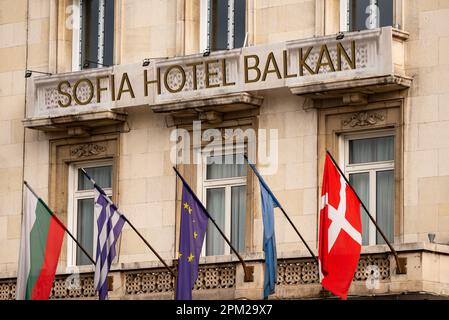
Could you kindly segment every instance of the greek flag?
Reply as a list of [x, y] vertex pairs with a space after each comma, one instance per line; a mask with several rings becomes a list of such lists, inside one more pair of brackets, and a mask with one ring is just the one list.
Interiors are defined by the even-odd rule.
[[117, 208], [107, 196], [101, 188], [95, 184], [95, 214], [98, 218], [97, 222], [98, 234], [96, 256], [96, 264], [94, 280], [94, 284], [96, 289], [99, 293], [100, 300], [104, 300], [108, 298], [108, 286], [107, 275], [111, 266], [112, 262], [116, 255], [115, 245], [125, 222], [123, 215], [119, 213]]

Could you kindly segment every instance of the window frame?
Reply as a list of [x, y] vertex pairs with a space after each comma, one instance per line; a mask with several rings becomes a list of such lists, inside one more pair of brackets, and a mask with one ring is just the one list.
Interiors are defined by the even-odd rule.
[[[203, 52], [207, 50], [212, 51], [211, 44], [211, 16], [210, 12], [211, 6], [211, 0], [201, 0], [200, 3], [200, 52]], [[228, 3], [228, 8], [227, 41], [227, 50], [234, 49], [235, 31], [235, 17], [234, 12], [235, 4], [235, 0], [226, 0]], [[247, 38], [248, 32], [247, 17], [245, 20], [245, 39]], [[245, 16], [248, 9], [248, 3], [246, 3], [245, 8]], [[245, 46], [245, 42], [244, 40], [243, 46]]]
[[[395, 178], [396, 174], [396, 153], [394, 150], [394, 158], [393, 160], [353, 164], [349, 164], [349, 141], [363, 139], [387, 137], [391, 136], [394, 137], [394, 148], [395, 148], [397, 137], [396, 133], [394, 129], [386, 129], [382, 130], [376, 130], [354, 133], [350, 133], [342, 134], [340, 141], [340, 163], [343, 163], [344, 173], [348, 180], [351, 174], [365, 173], [369, 174], [369, 206], [370, 213], [375, 221], [377, 221], [377, 199], [376, 195], [377, 191], [377, 172], [388, 171], [392, 170]], [[371, 220], [369, 220], [369, 238], [368, 245], [377, 245], [377, 231], [375, 226]], [[395, 222], [396, 206], [393, 206], [392, 220], [393, 226], [393, 230], [395, 230]], [[395, 186], [393, 192], [396, 193]], [[393, 242], [394, 240], [394, 231], [393, 233]], [[361, 212], [363, 215], [363, 211], [361, 208]]]
[[[112, 166], [111, 174], [112, 188], [103, 188], [108, 197], [112, 198], [114, 186], [114, 163], [112, 159], [109, 160], [97, 160], [73, 163], [69, 165], [68, 194], [68, 208], [67, 212], [68, 228], [75, 237], [78, 238], [77, 231], [78, 200], [89, 199], [95, 198], [94, 188], [87, 190], [78, 191], [78, 170], [81, 168], [89, 168], [107, 166]], [[74, 240], [68, 237], [67, 246], [67, 267], [81, 267], [84, 265], [77, 265], [77, 245]], [[94, 210], [94, 234], [93, 253], [95, 254], [96, 250], [98, 231], [95, 222], [98, 218]]]
[[[207, 190], [210, 189], [225, 188], [225, 227], [223, 231], [227, 238], [232, 241], [231, 237], [232, 203], [232, 187], [244, 186], [248, 187], [248, 171], [245, 176], [216, 179], [207, 179], [207, 157], [210, 156], [209, 150], [207, 147], [196, 152], [201, 152], [201, 167], [197, 175], [197, 192], [200, 200], [207, 209]], [[223, 146], [219, 152], [213, 154], [213, 156], [236, 154], [245, 154], [245, 143], [238, 143], [236, 144]], [[223, 238], [224, 244], [224, 255], [228, 255], [232, 254], [230, 247]], [[202, 249], [201, 256], [206, 256], [207, 231], [205, 237], [204, 244]], [[215, 146], [207, 146], [212, 149]], [[217, 151], [216, 146], [215, 147], [214, 151]]]
[[[72, 71], [80, 71], [84, 70], [83, 65], [83, 61], [82, 57], [83, 53], [82, 39], [83, 29], [83, 10], [82, 5], [84, 0], [73, 0], [73, 20], [72, 43]], [[105, 14], [105, 0], [99, 0], [99, 12], [98, 35], [97, 34], [98, 44], [97, 61], [95, 61], [99, 64], [92, 68], [102, 67], [103, 67], [105, 43], [104, 42], [105, 38], [104, 36]], [[115, 27], [115, 15], [113, 18]], [[115, 43], [115, 34], [113, 40]], [[113, 5], [116, 6], [115, 0]], [[113, 54], [116, 52], [113, 50]], [[87, 69], [92, 69], [91, 67]]]

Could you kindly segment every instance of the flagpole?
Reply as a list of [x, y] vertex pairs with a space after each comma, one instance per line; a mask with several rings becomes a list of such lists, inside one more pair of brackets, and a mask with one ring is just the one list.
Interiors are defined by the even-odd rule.
[[[284, 209], [276, 199], [277, 204], [279, 208], [282, 212], [301, 240], [313, 258], [316, 262], [318, 265], [318, 260], [317, 258], [300, 233], [288, 215]], [[259, 179], [260, 182], [269, 190], [271, 191], [263, 180], [260, 179], [261, 178], [258, 172], [255, 171], [252, 165], [249, 161], [246, 155], [244, 155], [244, 157], [250, 166], [253, 171]]]
[[245, 276], [244, 277], [244, 281], [247, 282], [252, 282], [253, 280], [253, 275], [250, 267], [247, 266], [243, 259], [220, 228], [204, 206], [179, 172], [174, 166], [173, 168], [179, 178], [182, 180], [183, 184], [188, 190], [199, 204], [208, 217], [217, 229], [226, 242], [234, 253], [235, 253], [243, 267]]
[[403, 263], [400, 262], [399, 258], [397, 253], [385, 235], [373, 217], [360, 198], [355, 190], [352, 186], [347, 178], [338, 165], [333, 157], [330, 152], [326, 149], [326, 152], [329, 156], [333, 163], [336, 167], [340, 174], [345, 180], [348, 186], [349, 186], [356, 196], [362, 207], [365, 211], [369, 218], [375, 226], [377, 230], [380, 234], [388, 246], [390, 250], [393, 254], [397, 265], [398, 273], [401, 274], [405, 273], [403, 267]]
[[[156, 251], [141, 234], [135, 227], [127, 218], [124, 214], [122, 214], [118, 208], [116, 212], [122, 216], [125, 222], [129, 223], [128, 224], [136, 233], [146, 245], [156, 256], [162, 263], [167, 270], [171, 273], [173, 277], [176, 277], [174, 273], [171, 269], [162, 258]], [[102, 190], [102, 188], [96, 184], [95, 180], [86, 172], [84, 168], [80, 168], [81, 170], [84, 174], [91, 182], [94, 186]], [[108, 202], [111, 205], [115, 205], [114, 204], [111, 199], [107, 196], [105, 197], [104, 197]]]
[[[43, 200], [42, 203], [50, 214], [56, 221], [65, 231], [75, 242], [78, 246], [91, 262], [95, 265], [95, 261], [93, 259], [78, 241], [67, 228], [52, 211]], [[36, 198], [40, 199], [40, 198], [37, 194], [27, 182], [28, 181], [24, 181], [24, 185], [31, 191]]]

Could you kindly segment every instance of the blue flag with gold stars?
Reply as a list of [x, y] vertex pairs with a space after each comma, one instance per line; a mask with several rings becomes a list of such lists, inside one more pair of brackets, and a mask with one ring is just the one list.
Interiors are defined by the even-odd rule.
[[176, 300], [192, 300], [192, 291], [198, 275], [199, 257], [200, 257], [208, 220], [208, 215], [205, 211], [204, 207], [192, 192], [183, 180], [183, 187], [181, 209], [180, 234], [180, 238], [178, 260], [178, 272], [176, 294]]

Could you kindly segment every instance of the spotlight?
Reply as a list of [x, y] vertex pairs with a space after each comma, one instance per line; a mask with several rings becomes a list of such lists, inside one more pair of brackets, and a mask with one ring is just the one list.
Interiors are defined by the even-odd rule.
[[150, 63], [150, 59], [149, 58], [145, 58], [144, 60], [143, 58], [142, 66], [145, 67], [149, 65]]
[[50, 76], [52, 75], [51, 73], [38, 71], [32, 70], [26, 70], [25, 73], [25, 78], [30, 78], [33, 72], [34, 73], [42, 74]]
[[203, 57], [206, 57], [210, 55], [210, 48], [206, 48], [204, 52], [203, 53]]
[[344, 37], [345, 36], [343, 32], [339, 32], [336, 37], [336, 40], [342, 40]]
[[92, 60], [85, 59], [83, 64], [83, 68], [89, 68], [89, 67], [91, 63], [97, 65], [104, 67], [109, 67], [109, 65], [103, 64], [96, 61], [92, 61]]
[[435, 238], [435, 234], [433, 233], [428, 233], [428, 236], [430, 243], [434, 243]]

